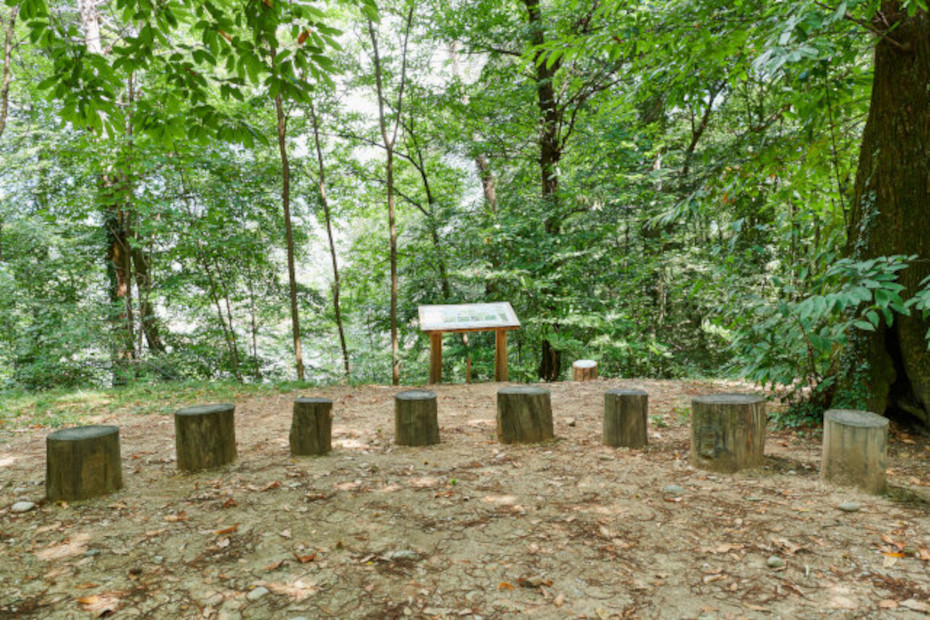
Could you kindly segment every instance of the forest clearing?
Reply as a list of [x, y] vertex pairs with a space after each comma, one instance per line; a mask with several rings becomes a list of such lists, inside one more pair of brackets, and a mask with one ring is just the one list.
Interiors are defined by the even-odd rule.
[[[712, 474], [689, 466], [689, 412], [691, 397], [719, 391], [751, 391], [751, 386], [734, 382], [613, 380], [550, 384], [556, 440], [535, 445], [502, 445], [494, 439], [496, 384], [437, 385], [441, 444], [425, 447], [400, 447], [393, 444], [392, 386], [334, 387], [241, 397], [236, 404], [239, 457], [231, 466], [191, 475], [176, 471], [171, 415], [145, 412], [145, 403], [82, 421], [121, 426], [125, 488], [112, 495], [71, 505], [43, 501], [45, 430], [26, 427], [0, 429], [0, 516], [4, 561], [0, 567], [0, 615], [38, 617], [152, 616], [185, 618], [292, 617], [588, 617], [869, 617], [922, 618], [930, 611], [930, 449], [905, 431], [895, 427], [889, 437], [889, 494], [883, 497], [825, 484], [819, 478], [820, 438], [817, 431], [768, 433], [764, 468], [732, 474]], [[641, 388], [649, 393], [649, 445], [643, 450], [602, 447], [600, 434], [604, 389]], [[293, 459], [288, 451], [287, 436], [293, 399], [306, 393], [334, 400], [333, 451], [327, 456]], [[26, 513], [13, 513], [9, 506], [26, 499], [38, 505]]]
[[205, 618], [430, 617], [927, 617], [930, 604], [930, 4], [920, 0], [4, 0], [0, 16], [0, 616]]

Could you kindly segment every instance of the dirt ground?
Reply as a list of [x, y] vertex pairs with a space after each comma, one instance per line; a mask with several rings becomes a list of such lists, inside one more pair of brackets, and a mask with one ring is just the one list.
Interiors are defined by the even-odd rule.
[[[875, 497], [827, 485], [819, 479], [820, 437], [787, 432], [769, 432], [764, 469], [727, 476], [693, 469], [688, 463], [690, 397], [717, 391], [746, 391], [746, 385], [700, 382], [605, 380], [550, 385], [557, 440], [539, 445], [501, 445], [495, 440], [496, 384], [437, 386], [441, 444], [422, 449], [393, 445], [393, 396], [397, 387], [335, 387], [237, 401], [238, 460], [231, 467], [187, 476], [176, 471], [172, 416], [163, 414], [111, 416], [86, 421], [120, 426], [125, 489], [107, 497], [69, 505], [44, 502], [45, 429], [0, 430], [0, 617], [306, 618], [475, 617], [717, 617], [927, 617], [930, 606], [930, 443], [893, 427], [889, 447], [890, 496]], [[600, 445], [604, 390], [617, 387], [645, 389], [649, 394], [649, 447], [643, 450], [613, 449]], [[292, 459], [288, 445], [292, 400], [300, 394], [334, 399], [333, 451], [326, 457]], [[25, 499], [38, 505], [28, 512], [14, 513], [10, 506]], [[837, 506], [850, 500], [862, 506], [858, 512], [842, 512]], [[684, 493], [667, 492], [667, 485], [680, 485]]]

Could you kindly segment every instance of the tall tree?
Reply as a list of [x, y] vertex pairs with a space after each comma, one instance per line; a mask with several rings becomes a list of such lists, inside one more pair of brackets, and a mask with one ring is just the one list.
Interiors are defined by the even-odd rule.
[[337, 256], [332, 227], [332, 221], [327, 193], [325, 169], [319, 127], [319, 118], [311, 98], [309, 105], [313, 134], [314, 144], [317, 157], [318, 169], [318, 186], [321, 204], [323, 208], [325, 224], [329, 246], [333, 273], [333, 304], [342, 353], [346, 380], [350, 375], [350, 364], [343, 323], [340, 301], [340, 277]]
[[0, 24], [3, 28], [4, 37], [3, 42], [3, 69], [2, 78], [0, 78], [0, 137], [2, 137], [6, 124], [9, 107], [9, 89], [12, 76], [12, 53], [14, 42], [16, 20], [20, 6], [14, 5], [10, 10], [5, 19], [0, 15]]
[[[848, 234], [847, 255], [857, 260], [894, 255], [917, 257], [898, 279], [910, 295], [917, 292], [921, 283], [930, 273], [930, 210], [927, 172], [930, 168], [930, 14], [916, 2], [882, 1], [866, 23], [875, 35], [874, 64], [871, 102], [861, 145]], [[874, 332], [861, 332], [853, 339], [849, 354], [844, 361], [840, 398], [854, 402], [861, 400], [857, 390], [865, 388], [865, 405], [872, 411], [903, 410], [926, 423], [930, 422], [930, 356], [927, 339], [930, 322], [917, 316], [897, 315], [892, 325], [881, 324]]]
[[[397, 237], [395, 211], [394, 164], [394, 149], [401, 124], [404, 90], [406, 83], [407, 49], [414, 11], [414, 4], [411, 0], [404, 23], [401, 68], [397, 80], [397, 93], [396, 102], [389, 103], [385, 92], [384, 71], [378, 45], [378, 38], [372, 17], [368, 17], [368, 31], [372, 47], [372, 59], [375, 76], [380, 131], [386, 155], [385, 169], [390, 243], [390, 278], [391, 282], [390, 313], [390, 321], [392, 360], [392, 385], [398, 385], [400, 380], [400, 364], [397, 316], [398, 281], [397, 262]], [[389, 104], [394, 115], [393, 127], [389, 129], [386, 108]]]

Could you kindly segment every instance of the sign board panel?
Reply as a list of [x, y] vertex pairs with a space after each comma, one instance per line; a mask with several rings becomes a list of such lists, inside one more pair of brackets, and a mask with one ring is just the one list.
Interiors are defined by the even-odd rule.
[[427, 332], [476, 331], [498, 329], [514, 329], [519, 327], [520, 323], [510, 303], [506, 302], [445, 305], [423, 305], [418, 307], [420, 327], [421, 331]]

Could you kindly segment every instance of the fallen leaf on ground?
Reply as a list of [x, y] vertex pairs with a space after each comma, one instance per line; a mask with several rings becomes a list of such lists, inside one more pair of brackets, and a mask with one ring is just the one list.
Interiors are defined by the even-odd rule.
[[292, 553], [296, 559], [301, 563], [307, 563], [311, 562], [315, 560], [317, 555], [316, 553], [305, 555], [301, 555], [296, 552]]
[[176, 514], [168, 515], [165, 516], [165, 520], [169, 522], [173, 522], [184, 521], [188, 520], [187, 513], [183, 511]]
[[280, 560], [267, 565], [263, 569], [264, 571], [269, 572], [276, 570], [284, 564], [284, 560]]
[[507, 582], [500, 582], [499, 587], [498, 585], [498, 590], [512, 590], [516, 589], [514, 585]]
[[564, 603], [565, 599], [564, 595], [560, 593], [560, 594], [557, 595], [553, 601], [553, 605], [557, 607], [561, 607]]
[[235, 499], [231, 497], [228, 497], [223, 504], [223, 508], [228, 508], [233, 507], [237, 505], [237, 503]]
[[879, 601], [878, 606], [881, 609], [895, 609], [898, 607], [898, 603], [896, 601], [889, 599]]
[[234, 524], [234, 525], [214, 531], [214, 534], [219, 535], [224, 535], [233, 533], [237, 531], [239, 524]]

